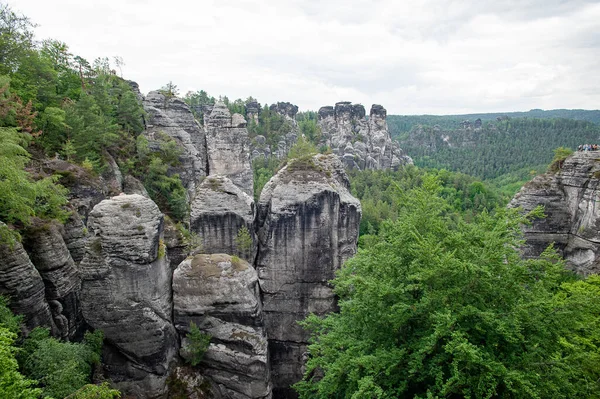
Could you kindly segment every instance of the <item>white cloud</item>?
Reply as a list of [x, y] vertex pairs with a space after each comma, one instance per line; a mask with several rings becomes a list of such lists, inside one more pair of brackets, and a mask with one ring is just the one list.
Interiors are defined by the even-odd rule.
[[396, 0], [317, 0], [207, 1], [110, 0], [98, 1], [56, 0], [20, 0], [10, 4], [41, 25], [36, 32], [39, 38], [56, 38], [69, 44], [73, 52], [89, 58], [118, 55], [125, 60], [124, 75], [139, 83], [143, 91], [152, 90], [171, 80], [183, 90], [203, 89], [214, 95], [225, 94], [232, 98], [254, 96], [262, 102], [288, 101], [298, 104], [301, 109], [315, 109], [344, 100], [366, 104], [381, 103], [391, 114], [471, 112], [525, 110], [532, 108], [597, 108], [600, 103], [600, 79], [595, 78], [600, 64], [599, 49], [600, 3], [575, 0], [441, 1], [400, 2]]

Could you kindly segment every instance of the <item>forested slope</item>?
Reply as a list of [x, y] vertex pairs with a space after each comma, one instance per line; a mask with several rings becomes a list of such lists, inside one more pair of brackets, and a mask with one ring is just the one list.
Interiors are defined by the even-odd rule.
[[415, 126], [409, 134], [401, 138], [400, 143], [418, 166], [450, 169], [485, 179], [493, 179], [508, 174], [527, 175], [530, 170], [542, 171], [552, 159], [554, 149], [560, 147], [576, 149], [579, 144], [598, 142], [600, 137], [600, 127], [590, 122], [565, 119], [543, 119], [517, 118], [485, 123], [480, 127], [469, 126], [457, 129], [446, 129], [436, 126]]
[[600, 123], [600, 110], [564, 109], [546, 110], [534, 109], [526, 112], [513, 112], [479, 113], [456, 115], [388, 115], [388, 124], [392, 138], [399, 138], [405, 133], [410, 132], [413, 127], [419, 125], [428, 125], [433, 126], [437, 125], [445, 129], [455, 129], [460, 127], [464, 121], [475, 122], [478, 118], [483, 122], [500, 120], [510, 118], [529, 118], [548, 119], [561, 118]]

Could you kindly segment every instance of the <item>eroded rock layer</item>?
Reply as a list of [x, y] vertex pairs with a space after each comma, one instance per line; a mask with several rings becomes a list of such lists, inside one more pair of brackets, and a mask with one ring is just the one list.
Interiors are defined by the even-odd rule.
[[[204, 180], [198, 189], [191, 207], [191, 221], [190, 228], [192, 232], [197, 233], [201, 241], [203, 252], [208, 253], [225, 253], [239, 256], [247, 260], [253, 260], [256, 252], [256, 237], [254, 231], [254, 223], [255, 211], [254, 200], [224, 176], [210, 176]], [[243, 227], [247, 235], [245, 243], [243, 236]]]
[[104, 332], [106, 341], [104, 358], [106, 373], [122, 391], [140, 398], [152, 398], [161, 396], [166, 391], [165, 383], [170, 365], [178, 346], [176, 333], [171, 321], [172, 303], [171, 287], [172, 273], [167, 259], [165, 246], [162, 240], [163, 216], [154, 202], [140, 195], [119, 195], [99, 203], [90, 213], [88, 227], [90, 235], [85, 256], [80, 265], [83, 280], [81, 302], [85, 319], [91, 326]]
[[555, 173], [547, 173], [536, 177], [519, 191], [508, 206], [515, 207], [522, 207], [524, 211], [529, 211], [540, 205], [544, 206], [547, 217], [533, 221], [532, 225], [523, 227], [526, 243], [523, 249], [524, 256], [529, 257], [539, 256], [550, 244], [554, 243], [555, 248], [562, 254], [567, 262], [568, 267], [581, 274], [600, 273], [600, 209], [597, 204], [600, 197], [600, 154], [596, 152], [578, 152], [565, 160], [560, 170]]
[[208, 174], [206, 140], [205, 132], [194, 118], [192, 112], [184, 101], [176, 97], [168, 98], [156, 91], [151, 91], [143, 100], [144, 109], [147, 113], [146, 130], [142, 133], [150, 140], [151, 148], [165, 135], [175, 140], [182, 150], [180, 157], [181, 165], [171, 171], [179, 174], [184, 185], [192, 196], [198, 183]]
[[236, 399], [271, 398], [271, 383], [268, 359], [268, 347], [263, 321], [262, 309], [256, 271], [246, 261], [223, 254], [199, 254], [182, 262], [175, 271], [173, 279], [174, 320], [176, 328], [182, 336], [182, 349], [180, 353], [184, 359], [190, 356], [186, 348], [189, 341], [186, 337], [192, 322], [212, 337], [210, 345], [202, 361], [204, 375], [213, 381], [216, 388], [214, 393], [219, 397]]
[[360, 169], [396, 169], [403, 164], [412, 164], [412, 159], [404, 154], [397, 142], [391, 139], [386, 120], [387, 112], [381, 105], [373, 105], [367, 120], [364, 107], [359, 104], [353, 104], [349, 102], [338, 102], [334, 107], [328, 106], [320, 108], [318, 115], [318, 123], [321, 129], [323, 137], [323, 144], [329, 146], [332, 150], [342, 161], [346, 167]]
[[62, 227], [55, 223], [44, 223], [27, 229], [24, 241], [25, 247], [33, 264], [39, 272], [45, 285], [45, 294], [57, 328], [56, 334], [63, 339], [69, 339], [75, 336], [78, 329], [82, 327], [83, 323], [79, 301], [81, 286], [81, 278], [61, 233]]
[[232, 115], [223, 102], [217, 102], [214, 106], [211, 113], [205, 120], [205, 124], [207, 131], [208, 167], [211, 175], [220, 175], [228, 177], [233, 183], [249, 195], [253, 195], [253, 175], [251, 167], [248, 132], [246, 128], [246, 122], [243, 116], [239, 114]]
[[323, 314], [336, 310], [336, 300], [328, 282], [343, 262], [355, 253], [361, 214], [360, 202], [350, 194], [348, 179], [339, 160], [333, 155], [318, 155], [311, 158], [292, 161], [267, 183], [262, 192], [258, 207], [258, 222], [259, 252], [256, 264], [263, 293], [263, 304], [271, 357], [271, 369], [274, 387], [274, 397], [283, 398], [296, 396], [290, 387], [302, 377], [308, 335], [297, 323], [310, 313]]
[[51, 312], [45, 297], [45, 288], [41, 276], [30, 260], [21, 243], [15, 242], [11, 244], [0, 244], [0, 284], [0, 294], [8, 297], [10, 309], [17, 315], [23, 315], [24, 329], [26, 333], [39, 326], [51, 328], [54, 333], [55, 328]]

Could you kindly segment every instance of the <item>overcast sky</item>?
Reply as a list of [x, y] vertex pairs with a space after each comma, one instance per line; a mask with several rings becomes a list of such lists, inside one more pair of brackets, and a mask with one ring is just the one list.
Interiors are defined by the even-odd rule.
[[600, 1], [570, 0], [479, 0], [457, 1], [431, 0], [195, 0], [8, 0], [9, 4], [38, 23], [37, 39], [52, 38], [67, 42], [72, 52], [91, 61], [97, 57], [123, 57], [123, 77], [139, 82], [143, 93], [158, 88], [172, 80], [184, 95], [188, 90], [204, 89], [214, 96], [226, 95], [231, 99], [254, 96], [262, 103], [288, 101], [311, 110], [340, 101], [362, 102], [367, 108], [374, 103], [382, 104], [390, 114], [441, 114], [563, 108], [600, 109]]

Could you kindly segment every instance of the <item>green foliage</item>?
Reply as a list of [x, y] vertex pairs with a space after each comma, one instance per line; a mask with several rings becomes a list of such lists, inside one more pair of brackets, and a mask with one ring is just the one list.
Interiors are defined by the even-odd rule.
[[475, 215], [484, 211], [491, 211], [498, 207], [506, 204], [510, 196], [501, 194], [491, 186], [470, 176], [445, 170], [423, 169], [408, 165], [396, 171], [381, 170], [377, 171], [368, 170], [362, 171], [353, 170], [348, 172], [351, 184], [351, 191], [361, 202], [363, 212], [360, 227], [360, 235], [375, 234], [385, 220], [395, 220], [397, 216], [396, 198], [399, 193], [421, 186], [426, 176], [435, 176], [439, 181], [442, 187], [440, 194], [452, 206], [453, 210], [460, 213], [469, 220]]
[[170, 81], [160, 89], [159, 88], [159, 92], [168, 98], [172, 98], [177, 96], [179, 95], [179, 91], [176, 84], [175, 86], [172, 81]]
[[186, 361], [193, 366], [198, 365], [202, 360], [210, 344], [211, 336], [207, 334], [202, 333], [195, 323], [191, 321], [188, 336], [187, 334], [188, 344], [185, 348], [185, 351], [189, 353], [189, 357]]
[[240, 255], [246, 260], [251, 261], [250, 256], [253, 254], [251, 253], [253, 242], [252, 237], [247, 227], [244, 224], [238, 231], [235, 240], [235, 245]]
[[320, 143], [322, 136], [320, 128], [317, 123], [317, 113], [312, 111], [308, 111], [306, 112], [298, 113], [296, 117], [301, 134], [305, 136], [310, 142], [315, 143]]
[[100, 353], [103, 336], [101, 332], [89, 333], [85, 336], [84, 343], [80, 344], [67, 342], [62, 342], [50, 337], [48, 329], [35, 328], [24, 342], [22, 356], [24, 360], [22, 365], [24, 373], [29, 377], [39, 381], [43, 388], [44, 394], [53, 397], [64, 398], [89, 383], [93, 365], [100, 361]]
[[26, 379], [23, 375], [19, 373], [19, 367], [15, 355], [17, 349], [14, 345], [17, 338], [17, 334], [4, 327], [0, 326], [0, 394], [3, 398], [10, 399], [31, 399], [38, 398], [42, 395], [42, 390], [35, 387], [37, 381]]
[[188, 92], [183, 99], [190, 108], [192, 112], [196, 118], [200, 123], [204, 123], [204, 116], [203, 107], [209, 105], [215, 105], [215, 97], [209, 96], [207, 92], [203, 90], [194, 92]]
[[297, 140], [297, 141], [290, 149], [288, 153], [288, 159], [306, 159], [310, 158], [318, 153], [316, 146], [307, 139], [301, 136]]
[[[590, 122], [564, 119], [540, 119], [521, 118], [487, 122], [479, 129], [455, 127], [451, 129], [428, 126], [418, 126], [399, 139], [401, 147], [412, 157], [417, 166], [453, 170], [483, 179], [493, 179], [508, 174], [518, 173], [523, 170], [527, 173], [534, 168], [541, 172], [540, 165], [547, 165], [551, 162], [554, 149], [558, 147], [576, 148], [579, 144], [595, 142], [600, 135], [600, 127]], [[444, 141], [444, 137], [449, 137], [450, 146]]]
[[29, 159], [29, 154], [24, 147], [24, 138], [13, 128], [0, 128], [0, 220], [9, 224], [17, 224], [21, 226], [29, 225], [32, 217], [38, 217], [44, 219], [58, 219], [64, 222], [69, 214], [61, 208], [67, 201], [66, 196], [67, 192], [62, 186], [55, 184], [55, 180], [51, 178], [42, 179], [35, 182], [31, 180], [29, 175], [24, 168]]
[[121, 393], [117, 390], [111, 389], [108, 383], [104, 382], [103, 384], [97, 385], [89, 384], [84, 386], [72, 394], [64, 399], [117, 399], [121, 397]]
[[303, 381], [294, 386], [303, 398], [463, 398], [530, 398], [597, 397], [600, 373], [600, 277], [593, 276], [585, 280], [576, 280], [550, 248], [537, 260], [522, 260], [517, 249], [521, 242], [520, 226], [524, 219], [517, 210], [497, 209], [494, 215], [483, 212], [468, 223], [452, 211], [452, 205], [441, 196], [442, 188], [435, 177], [425, 176], [421, 185], [403, 193], [398, 200], [398, 218], [392, 222], [385, 222], [375, 240], [344, 265], [333, 282], [341, 311], [322, 318], [312, 315], [302, 325], [311, 332], [310, 356]]
[[280, 161], [276, 157], [272, 157], [267, 159], [263, 158], [256, 158], [252, 163], [254, 182], [254, 198], [257, 203], [263, 188], [268, 182], [275, 174], [280, 165]]
[[548, 169], [551, 171], [556, 172], [561, 169], [565, 159], [574, 153], [572, 149], [563, 147], [559, 147], [554, 150], [554, 157]]
[[188, 212], [188, 206], [186, 192], [184, 187], [178, 174], [168, 176], [169, 165], [164, 163], [162, 159], [158, 157], [152, 157], [148, 166], [144, 181], [144, 185], [150, 196], [157, 204], [161, 210], [177, 221], [184, 220]]

